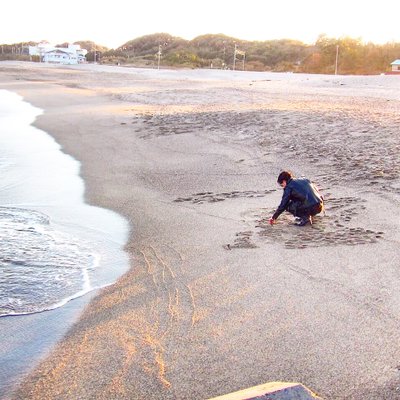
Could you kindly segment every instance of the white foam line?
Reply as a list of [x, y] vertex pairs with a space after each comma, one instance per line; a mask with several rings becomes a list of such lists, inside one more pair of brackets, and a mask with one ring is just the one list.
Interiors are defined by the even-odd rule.
[[69, 297], [64, 299], [57, 303], [42, 310], [36, 311], [18, 312], [20, 313], [13, 312], [6, 314], [0, 314], [0, 318], [12, 317], [26, 315], [39, 314], [45, 312], [51, 311], [59, 308], [71, 301], [81, 297], [93, 291], [102, 289], [113, 285], [116, 282], [112, 282], [101, 286], [95, 287], [91, 287], [88, 289], [83, 289], [77, 293]]

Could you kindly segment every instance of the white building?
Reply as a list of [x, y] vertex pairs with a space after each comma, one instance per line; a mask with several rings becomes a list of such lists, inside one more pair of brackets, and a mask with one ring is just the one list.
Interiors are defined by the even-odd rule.
[[394, 61], [391, 64], [392, 68], [392, 72], [400, 72], [400, 59], [398, 59]]
[[67, 48], [59, 47], [55, 47], [47, 43], [41, 43], [36, 46], [29, 46], [29, 55], [34, 56], [40, 56], [40, 61], [48, 63], [67, 64], [72, 64], [85, 63], [86, 59], [87, 49], [81, 49], [80, 45], [73, 45], [69, 44]]

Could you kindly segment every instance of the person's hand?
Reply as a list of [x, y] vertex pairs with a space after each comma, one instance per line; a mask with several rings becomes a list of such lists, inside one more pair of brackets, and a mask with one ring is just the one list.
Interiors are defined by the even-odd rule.
[[270, 217], [269, 220], [269, 224], [272, 225], [276, 223], [276, 220], [274, 218]]

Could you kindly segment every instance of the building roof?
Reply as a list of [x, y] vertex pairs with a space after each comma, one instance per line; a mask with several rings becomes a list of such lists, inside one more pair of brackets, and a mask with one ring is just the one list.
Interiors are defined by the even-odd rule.
[[400, 65], [400, 59], [398, 59], [394, 61], [390, 64], [393, 65]]
[[64, 49], [56, 48], [45, 52], [46, 54], [53, 53], [62, 53], [72, 55], [70, 54], [75, 54], [75, 52], [68, 51], [68, 49]]

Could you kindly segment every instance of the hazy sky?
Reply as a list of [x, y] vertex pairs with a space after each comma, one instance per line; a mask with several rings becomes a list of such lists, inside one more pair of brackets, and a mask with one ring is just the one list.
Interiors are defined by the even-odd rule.
[[286, 38], [297, 39], [306, 43], [314, 43], [319, 34], [325, 33], [330, 37], [348, 36], [378, 43], [393, 41], [400, 42], [400, 30], [397, 16], [399, 0], [370, 1], [366, 0], [336, 0], [332, 1], [320, 0], [246, 0], [242, 1], [224, 0], [108, 0], [78, 0], [58, 1], [52, 0], [3, 0], [0, 4], [2, 19], [0, 27], [0, 44], [8, 44], [30, 40], [34, 41], [47, 40], [54, 44], [64, 42], [73, 42], [79, 40], [91, 40], [99, 44], [112, 48], [118, 47], [130, 40], [148, 34], [163, 32], [186, 39], [209, 33], [221, 33], [241, 39], [250, 40], [266, 40]]

